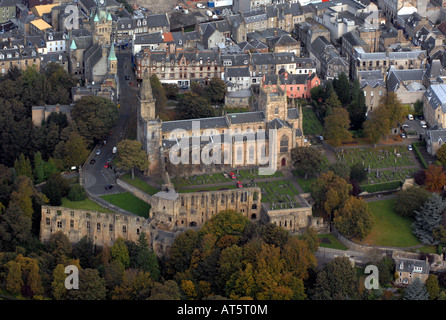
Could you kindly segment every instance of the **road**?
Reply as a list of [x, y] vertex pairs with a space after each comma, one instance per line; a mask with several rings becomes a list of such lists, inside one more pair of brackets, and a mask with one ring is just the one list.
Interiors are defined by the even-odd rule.
[[[129, 75], [134, 79], [131, 69], [131, 49], [126, 50], [118, 51], [116, 55], [118, 60], [118, 72], [120, 95], [118, 103], [120, 104], [119, 111], [119, 119], [117, 124], [110, 135], [104, 138], [106, 145], [101, 144], [95, 147], [88, 159], [83, 169], [84, 175], [84, 186], [92, 196], [99, 196], [109, 194], [125, 192], [125, 190], [116, 185], [115, 167], [107, 168], [103, 168], [106, 161], [113, 158], [113, 148], [122, 138], [129, 137], [136, 133], [136, 111], [138, 87], [129, 85], [133, 80], [125, 80], [125, 76]], [[110, 184], [114, 186], [111, 190], [107, 190], [103, 187]], [[99, 148], [101, 151], [100, 156], [95, 154]], [[95, 160], [95, 164], [90, 164], [91, 159]]]

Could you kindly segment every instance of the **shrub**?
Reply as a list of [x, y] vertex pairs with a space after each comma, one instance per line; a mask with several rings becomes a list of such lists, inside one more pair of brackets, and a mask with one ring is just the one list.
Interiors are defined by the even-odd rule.
[[428, 169], [428, 165], [422, 155], [419, 149], [420, 144], [418, 143], [414, 143], [413, 146], [413, 148], [424, 169]]
[[83, 188], [80, 184], [75, 184], [71, 186], [67, 197], [68, 197], [69, 200], [74, 201], [81, 201], [86, 199], [87, 197], [87, 196], [84, 189]]
[[389, 181], [391, 182], [379, 183], [376, 184], [362, 185], [360, 190], [370, 193], [399, 189], [397, 188], [401, 187], [402, 183], [401, 181]]

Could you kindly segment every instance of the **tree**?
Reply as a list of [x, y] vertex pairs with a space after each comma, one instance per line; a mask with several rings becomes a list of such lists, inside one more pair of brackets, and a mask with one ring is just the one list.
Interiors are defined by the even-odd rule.
[[89, 154], [89, 151], [87, 147], [87, 142], [79, 133], [75, 132], [70, 132], [67, 141], [61, 141], [56, 147], [55, 154], [58, 158], [63, 160], [65, 167], [78, 166], [82, 166]]
[[122, 283], [113, 290], [112, 300], [145, 300], [149, 298], [153, 285], [153, 281], [150, 276], [150, 273], [141, 271], [134, 269], [129, 269], [125, 271]]
[[199, 232], [200, 237], [203, 237], [208, 234], [211, 234], [215, 237], [216, 243], [222, 247], [223, 242], [222, 239], [225, 239], [225, 236], [234, 236], [237, 242], [248, 223], [248, 219], [241, 214], [233, 210], [224, 210], [215, 215], [211, 219], [207, 220]]
[[425, 284], [426, 290], [429, 296], [430, 300], [436, 300], [438, 297], [440, 293], [440, 289], [439, 285], [438, 278], [436, 275], [432, 274], [430, 274], [426, 280]]
[[42, 191], [49, 200], [49, 204], [53, 206], [60, 206], [62, 203], [62, 192], [60, 188], [60, 186], [57, 180], [52, 176], [45, 184], [42, 189]]
[[367, 171], [363, 164], [359, 162], [358, 162], [354, 164], [353, 164], [350, 169], [350, 180], [353, 180], [359, 182], [357, 183], [361, 183], [364, 182], [367, 178]]
[[350, 179], [350, 175], [351, 169], [349, 165], [345, 162], [339, 161], [335, 161], [337, 162], [330, 163], [328, 166], [327, 171], [333, 171], [334, 173], [335, 174], [346, 180], [348, 180]]
[[224, 99], [226, 92], [226, 85], [223, 80], [217, 77], [213, 77], [209, 82], [208, 86], [207, 87], [207, 94], [209, 97], [211, 102], [215, 103], [222, 102]]
[[5, 289], [13, 294], [17, 294], [21, 292], [21, 289], [24, 283], [22, 279], [22, 272], [20, 263], [13, 261], [9, 261], [4, 265], [7, 272], [7, 273], [5, 281]]
[[282, 255], [285, 261], [284, 269], [292, 273], [296, 277], [303, 280], [308, 278], [309, 276], [308, 270], [311, 268], [315, 268], [317, 264], [317, 261], [307, 242], [296, 237], [290, 237], [286, 244], [283, 247], [282, 251]]
[[84, 269], [88, 268], [92, 268], [94, 263], [94, 246], [93, 242], [89, 237], [85, 236], [84, 235], [73, 247], [73, 254], [76, 259], [79, 259], [80, 265]]
[[411, 284], [405, 289], [404, 293], [403, 300], [429, 300], [429, 296], [425, 286], [423, 282], [419, 278], [415, 278]]
[[347, 105], [351, 100], [350, 87], [350, 83], [347, 75], [343, 72], [342, 72], [337, 79], [333, 80], [333, 86], [335, 91], [338, 95], [339, 99], [342, 104], [343, 105]]
[[352, 189], [352, 185], [345, 180], [340, 177], [335, 175], [332, 171], [325, 173], [321, 173], [317, 179], [312, 185], [312, 189], [311, 193], [315, 201], [318, 208], [322, 209], [324, 213], [331, 217], [334, 212], [343, 206], [350, 196], [350, 193]]
[[130, 261], [129, 252], [124, 239], [120, 238], [118, 238], [115, 242], [110, 249], [110, 251], [112, 259], [121, 262], [122, 264], [125, 268], [129, 267], [130, 263]]
[[91, 145], [101, 140], [105, 135], [109, 133], [116, 123], [118, 119], [118, 110], [115, 104], [108, 99], [98, 96], [85, 96], [76, 101], [71, 111], [71, 116], [78, 128], [80, 135]]
[[194, 230], [187, 230], [176, 237], [171, 247], [169, 256], [168, 265], [170, 269], [170, 273], [177, 273], [184, 272], [188, 268], [189, 268], [193, 252], [199, 243], [199, 238], [198, 233]]
[[354, 236], [358, 236], [361, 240], [365, 238], [372, 230], [374, 223], [373, 219], [373, 215], [367, 203], [363, 200], [357, 198], [351, 195], [345, 202], [343, 206], [334, 212], [334, 224], [339, 231], [345, 235], [349, 237]]
[[431, 195], [426, 189], [417, 186], [413, 186], [398, 192], [397, 191], [394, 203], [394, 208], [395, 212], [402, 216], [412, 218], [414, 217], [414, 212], [420, 209], [421, 206], [428, 200]]
[[364, 92], [360, 88], [360, 84], [358, 79], [355, 79], [352, 86], [351, 93], [351, 101], [348, 105], [348, 110], [352, 129], [357, 130], [361, 129], [363, 124], [365, 120], [365, 116], [367, 111], [367, 105], [366, 107]]
[[446, 186], [446, 174], [441, 166], [433, 165], [435, 164], [430, 164], [428, 168], [429, 169], [425, 169], [425, 186], [428, 191], [438, 191], [442, 189], [445, 184]]
[[86, 199], [87, 197], [87, 196], [83, 187], [78, 183], [77, 183], [70, 186], [70, 189], [68, 193], [68, 199], [71, 201], [81, 201]]
[[317, 275], [313, 298], [316, 300], [343, 300], [347, 298], [354, 298], [357, 290], [356, 277], [356, 272], [348, 257], [337, 257], [326, 264], [323, 268]]
[[291, 156], [293, 163], [293, 165], [299, 175], [304, 175], [306, 180], [309, 174], [314, 174], [320, 172], [323, 162], [322, 154], [319, 150], [314, 148], [301, 146], [291, 149]]
[[446, 200], [444, 200], [435, 192], [420, 208], [419, 210], [414, 211], [415, 215], [415, 220], [412, 224], [412, 229], [414, 234], [423, 244], [436, 245], [440, 242], [436, 238], [435, 240], [433, 233], [438, 226], [441, 225], [443, 212], [446, 208]]
[[320, 243], [320, 239], [319, 239], [317, 230], [312, 227], [306, 227], [304, 231], [299, 237], [299, 238], [307, 243], [310, 250], [314, 253], [318, 250]]
[[166, 280], [163, 284], [159, 282], [155, 282], [151, 291], [151, 294], [149, 300], [180, 300], [181, 295], [179, 286], [178, 285], [175, 281], [171, 280]]
[[45, 179], [44, 162], [42, 158], [42, 155], [39, 150], [38, 152], [35, 153], [34, 158], [33, 175], [33, 179], [36, 184], [38, 184], [44, 181]]
[[62, 231], [58, 231], [51, 235], [50, 239], [47, 245], [47, 250], [54, 258], [57, 264], [64, 264], [69, 256], [71, 256], [72, 248], [71, 242], [68, 238]]
[[19, 254], [14, 261], [20, 264], [24, 280], [24, 288], [22, 288], [22, 292], [27, 296], [41, 295], [43, 292], [42, 279], [39, 270], [39, 265], [37, 260], [29, 257], [25, 257], [21, 254]]
[[440, 148], [437, 150], [436, 155], [437, 159], [440, 161], [443, 166], [446, 166], [446, 145], [444, 144], [442, 144]]
[[19, 159], [14, 162], [14, 168], [18, 177], [22, 175], [27, 177], [31, 179], [33, 179], [32, 169], [31, 164], [29, 158], [25, 157], [23, 153], [21, 153]]
[[326, 117], [332, 114], [334, 108], [342, 108], [342, 104], [338, 98], [338, 96], [335, 91], [334, 92], [333, 90], [327, 100], [326, 98], [325, 105], [326, 110], [325, 113], [325, 117]]
[[138, 269], [142, 271], [149, 272], [152, 279], [156, 281], [160, 278], [160, 271], [159, 266], [158, 259], [154, 252], [149, 249], [146, 238], [145, 233], [141, 233], [141, 234], [138, 240], [137, 251], [135, 261], [135, 265]]
[[348, 131], [350, 127], [350, 122], [348, 113], [346, 109], [337, 107], [334, 107], [331, 114], [327, 115], [324, 119], [325, 127], [325, 135], [327, 140], [331, 140], [334, 147], [340, 146], [342, 142], [350, 141], [352, 136], [350, 132]]
[[[31, 242], [31, 231], [32, 223], [30, 217], [26, 216], [21, 208], [18, 203], [11, 202], [6, 210], [0, 214], [0, 250], [5, 252], [10, 251], [15, 251], [15, 248], [19, 246], [25, 246]], [[0, 212], [3, 211], [0, 205]]]
[[414, 103], [414, 115], [417, 116], [423, 116], [423, 101], [419, 99]]
[[177, 100], [177, 95], [179, 92], [179, 88], [177, 84], [162, 84], [164, 88], [166, 93], [166, 97], [169, 99]]
[[116, 166], [125, 170], [131, 170], [132, 174], [132, 179], [134, 179], [134, 169], [137, 168], [141, 170], [148, 170], [149, 162], [146, 152], [142, 149], [142, 145], [139, 141], [126, 139], [120, 141], [117, 146], [118, 150], [118, 157], [116, 162]]
[[79, 269], [79, 289], [75, 290], [69, 290], [67, 298], [71, 300], [104, 300], [106, 297], [106, 290], [105, 281], [99, 275], [98, 271], [95, 269]]
[[392, 258], [385, 256], [381, 260], [380, 259], [376, 265], [378, 269], [379, 273], [379, 282], [381, 286], [385, 286], [389, 284], [393, 280], [395, 272], [395, 264]]
[[194, 119], [211, 117], [215, 117], [215, 110], [210, 104], [208, 100], [204, 97], [192, 92], [186, 92], [180, 99], [177, 105], [176, 109], [179, 114], [181, 119]]
[[166, 90], [159, 80], [159, 79], [156, 74], [153, 74], [150, 78], [150, 83], [152, 88], [152, 92], [155, 99], [155, 111], [157, 115], [159, 115], [165, 111], [165, 108], [167, 104]]
[[65, 286], [65, 280], [67, 276], [65, 273], [65, 266], [62, 264], [58, 264], [53, 271], [52, 276], [53, 280], [51, 284], [51, 291], [52, 295], [55, 300], [65, 300], [67, 295], [68, 291]]
[[281, 227], [271, 223], [268, 223], [267, 225], [262, 228], [262, 232], [261, 237], [264, 241], [265, 243], [277, 246], [282, 248], [288, 241], [289, 239], [289, 235], [288, 231]]

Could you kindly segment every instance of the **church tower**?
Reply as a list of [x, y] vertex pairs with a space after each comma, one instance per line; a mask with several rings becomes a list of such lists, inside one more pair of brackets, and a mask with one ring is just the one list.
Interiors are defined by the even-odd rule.
[[162, 150], [161, 142], [162, 132], [161, 125], [162, 123], [155, 113], [155, 102], [156, 100], [153, 96], [148, 70], [146, 69], [144, 73], [142, 83], [138, 97], [137, 112], [137, 138], [148, 155], [148, 157], [150, 164], [147, 173], [150, 174], [155, 174], [160, 172], [161, 165], [160, 161]]
[[265, 112], [265, 117], [267, 122], [271, 121], [277, 118], [283, 120], [287, 119], [287, 111], [288, 105], [286, 92], [280, 87], [280, 83], [278, 79], [278, 85], [274, 86], [269, 86], [263, 87], [265, 77], [261, 82], [260, 86], [259, 101], [258, 110]]

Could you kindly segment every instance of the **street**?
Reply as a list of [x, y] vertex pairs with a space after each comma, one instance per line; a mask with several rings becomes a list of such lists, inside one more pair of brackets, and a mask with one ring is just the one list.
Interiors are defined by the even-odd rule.
[[[115, 169], [112, 164], [110, 168], [104, 168], [105, 163], [113, 158], [113, 147], [117, 146], [118, 142], [127, 137], [136, 137], [136, 112], [138, 87], [129, 85], [131, 80], [126, 80], [126, 75], [130, 75], [134, 80], [134, 77], [131, 66], [131, 50], [118, 50], [116, 55], [118, 60], [118, 76], [120, 96], [118, 101], [119, 109], [119, 119], [117, 124], [110, 134], [104, 138], [106, 144], [101, 143], [95, 147], [88, 159], [83, 169], [84, 177], [84, 188], [93, 196], [99, 196], [109, 194], [126, 192], [116, 184]], [[106, 190], [105, 185], [114, 185], [112, 189]], [[101, 151], [100, 155], [95, 155], [99, 148]], [[91, 159], [95, 159], [95, 164], [90, 164]]]

